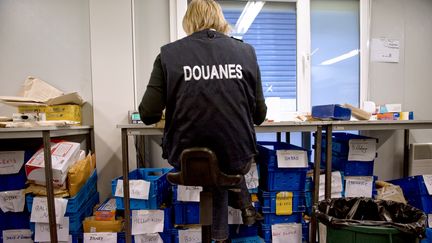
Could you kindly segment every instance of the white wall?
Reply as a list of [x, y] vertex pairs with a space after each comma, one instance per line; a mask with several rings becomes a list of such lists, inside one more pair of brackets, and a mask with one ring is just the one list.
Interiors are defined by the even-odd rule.
[[[432, 102], [432, 97], [429, 93], [432, 89], [432, 47], [431, 43], [432, 37], [432, 1], [428, 0], [372, 0], [371, 38], [385, 37], [399, 39], [401, 47], [399, 63], [370, 63], [369, 78], [370, 82], [369, 91], [370, 99], [378, 104], [393, 103], [402, 103], [404, 111], [414, 111], [415, 119], [424, 120], [432, 120], [432, 113], [429, 106]], [[382, 180], [402, 177], [403, 159], [403, 131], [396, 132], [374, 132], [368, 134], [380, 138], [380, 147], [375, 167], [375, 172]], [[432, 135], [431, 131], [413, 130], [411, 134], [411, 142], [432, 142]]]
[[[88, 0], [77, 0], [73, 1], [61, 0], [40, 0], [36, 1], [26, 0], [0, 0], [0, 95], [16, 95], [27, 76], [35, 76], [66, 92], [78, 91], [88, 103], [83, 110], [84, 124], [92, 124], [92, 115], [91, 110], [92, 96], [90, 54], [89, 17], [89, 5]], [[16, 112], [16, 108], [0, 105], [0, 116], [12, 116], [12, 112]]]
[[92, 74], [94, 109], [94, 125], [97, 161], [98, 179], [98, 190], [102, 199], [106, 198], [111, 192], [111, 180], [116, 177], [122, 174], [121, 157], [121, 136], [120, 129], [116, 128], [116, 124], [127, 123], [127, 116], [128, 110], [132, 110], [134, 105], [133, 65], [132, 46], [132, 27], [131, 1], [117, 0], [90, 0], [90, 7], [91, 39]]

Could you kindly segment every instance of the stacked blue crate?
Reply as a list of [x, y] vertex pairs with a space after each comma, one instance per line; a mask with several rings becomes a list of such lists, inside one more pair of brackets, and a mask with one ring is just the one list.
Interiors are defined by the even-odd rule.
[[[164, 210], [164, 223], [163, 232], [158, 232], [164, 242], [171, 242], [171, 231], [173, 227], [172, 217], [173, 215], [173, 210], [170, 206], [171, 190], [171, 186], [166, 177], [167, 173], [171, 171], [171, 168], [140, 168], [129, 172], [128, 176], [129, 180], [144, 180], [151, 183], [150, 184], [148, 199], [138, 199], [130, 198], [130, 210]], [[116, 205], [118, 210], [123, 210], [124, 206], [123, 197], [116, 197]], [[112, 180], [112, 195], [115, 195], [118, 180], [122, 180], [124, 177], [118, 177]], [[118, 242], [124, 242], [124, 234], [118, 233]]]
[[[257, 161], [260, 165], [260, 184], [259, 197], [262, 209], [261, 210], [265, 221], [261, 224], [259, 232], [260, 236], [267, 242], [271, 242], [271, 225], [285, 223], [295, 223], [300, 224], [303, 220], [303, 214], [306, 209], [305, 192], [306, 176], [311, 153], [310, 151], [297, 146], [286, 143], [278, 142], [258, 142], [258, 150], [259, 152]], [[277, 150], [286, 150], [303, 151], [306, 153], [304, 166], [291, 168], [279, 168]], [[277, 215], [277, 194], [283, 192], [286, 197], [291, 213], [288, 212], [283, 215]]]
[[[72, 198], [68, 198], [68, 201], [65, 216], [69, 218], [69, 233], [74, 236], [82, 235], [83, 231], [82, 225], [82, 221], [87, 217], [93, 214], [93, 208], [99, 201], [99, 194], [97, 191], [97, 173], [95, 170], [90, 177], [84, 185], [76, 195]], [[26, 199], [28, 209], [31, 213], [34, 198], [33, 194], [27, 194]], [[30, 225], [33, 232], [34, 232], [35, 223], [31, 223]]]
[[[400, 186], [403, 191], [405, 197], [409, 204], [424, 211], [427, 214], [432, 214], [432, 190], [430, 193], [428, 190], [426, 184], [424, 180], [424, 176], [419, 175], [417, 176], [408, 177], [389, 181], [392, 184]], [[427, 174], [426, 177], [430, 177]]]
[[[27, 180], [25, 173], [25, 162], [31, 158], [33, 152], [29, 151], [22, 151], [24, 155], [23, 161], [9, 161], [7, 154], [12, 153], [16, 153], [11, 151], [0, 151], [5, 157], [2, 159], [0, 155], [0, 162], [7, 168], [9, 172], [3, 171], [0, 175], [0, 192], [15, 191], [25, 189]], [[24, 229], [30, 229], [30, 222], [29, 220], [30, 216], [29, 212], [25, 206], [21, 212], [4, 212], [0, 208], [0, 241], [3, 242], [2, 235], [3, 230]], [[20, 168], [15, 168], [18, 170], [15, 174], [9, 170], [11, 167], [12, 163], [16, 163], [22, 163]]]

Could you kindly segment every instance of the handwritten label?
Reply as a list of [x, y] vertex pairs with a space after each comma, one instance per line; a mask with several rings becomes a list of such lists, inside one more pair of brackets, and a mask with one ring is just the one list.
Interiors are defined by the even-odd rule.
[[105, 232], [107, 233], [84, 233], [84, 243], [91, 243], [95, 242], [104, 243], [117, 243], [117, 233], [111, 233]]
[[3, 242], [4, 243], [33, 243], [32, 236], [32, 232], [29, 230], [5, 230], [2, 232]]
[[185, 230], [180, 230], [178, 231], [179, 237], [179, 243], [201, 243], [202, 241], [201, 232], [201, 228], [193, 228]]
[[432, 228], [432, 214], [428, 214], [427, 216], [428, 220], [428, 228]]
[[0, 151], [0, 175], [11, 174], [15, 174], [19, 172], [21, 168], [24, 163], [24, 151]]
[[229, 206], [228, 209], [228, 224], [243, 224], [242, 218], [241, 215], [241, 211], [240, 209], [236, 209]]
[[276, 195], [276, 215], [291, 215], [293, 211], [292, 206], [293, 208], [293, 193], [291, 192], [278, 192]]
[[200, 200], [200, 192], [202, 191], [202, 187], [198, 186], [186, 186], [178, 185], [177, 190], [177, 199], [178, 201], [193, 202], [199, 202]]
[[371, 176], [366, 176], [364, 177], [345, 177], [345, 197], [367, 197], [371, 198], [372, 196], [373, 182], [373, 177]]
[[[35, 197], [33, 201], [30, 222], [41, 223], [49, 223], [48, 209], [47, 202], [47, 198], [45, 197]], [[59, 198], [55, 198], [54, 202], [55, 206], [56, 219], [56, 223], [59, 224], [59, 222], [63, 222], [64, 217], [66, 210], [68, 200], [67, 199]]]
[[164, 224], [164, 211], [162, 210], [133, 210], [132, 213], [132, 235], [135, 235], [151, 233], [163, 232]]
[[[50, 227], [48, 223], [36, 223], [35, 226], [35, 241], [38, 242], [49, 242], [51, 241], [50, 236]], [[58, 241], [64, 241], [68, 242], [69, 240], [69, 217], [64, 217], [64, 218], [61, 224], [57, 224], [57, 237]]]
[[135, 243], [163, 243], [163, 241], [159, 234], [157, 233], [153, 233], [155, 234], [145, 234], [135, 235]]
[[376, 151], [376, 140], [374, 139], [353, 139], [349, 140], [349, 147], [348, 160], [351, 161], [371, 161], [375, 159]]
[[16, 190], [14, 191], [6, 191], [0, 192], [0, 209], [4, 212], [21, 212], [24, 210], [25, 200], [25, 190]]
[[[332, 198], [334, 193], [336, 195], [343, 191], [342, 177], [340, 172], [339, 171], [335, 171], [331, 173], [331, 188]], [[322, 197], [324, 197], [325, 191], [325, 175], [320, 175], [319, 195], [320, 199]]]
[[259, 176], [258, 172], [257, 165], [256, 163], [252, 163], [249, 171], [245, 176], [245, 181], [248, 189], [253, 189], [258, 187], [259, 185]]
[[301, 224], [289, 223], [291, 224], [275, 224], [271, 226], [272, 230], [272, 242], [275, 243], [284, 243], [288, 242], [297, 243], [302, 243], [302, 229]]
[[[149, 196], [150, 186], [150, 182], [143, 180], [129, 180], [129, 190], [130, 198], [148, 200]], [[115, 194], [116, 197], [122, 197], [124, 196], [123, 185], [123, 180], [119, 179], [117, 183]]]
[[423, 179], [426, 187], [429, 194], [430, 195], [432, 195], [432, 175], [423, 175]]
[[281, 168], [303, 168], [308, 166], [307, 155], [306, 151], [298, 150], [277, 150], [277, 157], [278, 167]]

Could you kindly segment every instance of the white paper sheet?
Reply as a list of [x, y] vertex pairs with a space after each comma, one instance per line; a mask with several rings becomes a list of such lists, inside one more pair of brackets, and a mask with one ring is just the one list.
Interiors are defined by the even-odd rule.
[[373, 182], [373, 177], [371, 176], [366, 176], [364, 177], [345, 177], [345, 197], [366, 197], [371, 198], [372, 196]]
[[84, 233], [84, 243], [117, 243], [117, 233], [105, 232], [103, 233]]
[[135, 235], [134, 237], [135, 243], [164, 243], [161, 237], [158, 233], [153, 233], [155, 234], [145, 234]]
[[22, 190], [6, 191], [0, 192], [0, 209], [4, 212], [21, 212], [24, 210], [25, 202], [25, 191], [24, 189]]
[[4, 230], [2, 233], [3, 239], [3, 243], [33, 243], [32, 237], [32, 233], [30, 230], [26, 230], [22, 229], [24, 230]]
[[[35, 197], [33, 201], [30, 222], [47, 223], [49, 223], [48, 213], [47, 198], [45, 197]], [[55, 206], [56, 218], [56, 223], [58, 224], [63, 221], [67, 206], [68, 201], [67, 199], [59, 198], [55, 198], [54, 202]]]
[[151, 233], [163, 232], [164, 224], [164, 211], [162, 210], [132, 210], [132, 235], [135, 235]]
[[306, 151], [296, 150], [277, 150], [276, 153], [277, 154], [277, 158], [278, 168], [303, 168], [308, 167], [308, 160]]
[[248, 189], [253, 189], [258, 187], [259, 185], [259, 179], [257, 165], [256, 163], [252, 163], [249, 172], [245, 175], [245, 179], [246, 183]]
[[240, 209], [236, 209], [229, 206], [228, 209], [228, 224], [243, 224], [242, 218], [241, 215], [241, 211]]
[[372, 38], [371, 43], [371, 61], [374, 62], [386, 62], [395, 63], [399, 62], [400, 44], [399, 40], [386, 38]]
[[375, 159], [376, 153], [376, 140], [374, 139], [353, 139], [349, 140], [349, 149], [348, 160], [351, 161], [372, 161]]
[[[50, 242], [50, 227], [48, 223], [36, 223], [35, 226], [35, 241], [38, 242]], [[57, 237], [58, 241], [63, 241], [68, 242], [69, 240], [69, 217], [64, 217], [63, 222], [62, 220], [61, 224], [57, 224]]]
[[430, 195], [432, 195], [432, 175], [424, 175], [422, 176], [426, 187], [429, 194]]
[[[331, 190], [332, 193], [338, 193], [343, 191], [343, 189], [342, 185], [343, 185], [341, 173], [339, 171], [335, 171], [330, 175], [332, 175]], [[320, 175], [319, 193], [320, 197], [322, 195], [324, 195], [325, 189], [325, 175], [323, 174], [324, 175]]]
[[24, 151], [0, 151], [0, 175], [11, 174], [15, 174], [19, 172], [22, 167], [24, 163]]
[[291, 223], [289, 224], [275, 224], [271, 226], [272, 232], [272, 242], [275, 243], [288, 243], [286, 242], [295, 243], [302, 243], [302, 224]]
[[[150, 182], [143, 180], [129, 180], [129, 190], [130, 198], [148, 200], [149, 196], [150, 184]], [[115, 194], [116, 197], [122, 197], [124, 196], [123, 185], [123, 180], [119, 179], [117, 183]]]
[[202, 191], [202, 187], [198, 186], [186, 186], [178, 185], [177, 190], [177, 199], [178, 201], [191, 202], [199, 202], [200, 200], [200, 192]]
[[202, 241], [201, 232], [201, 228], [193, 228], [185, 230], [180, 230], [178, 231], [179, 237], [179, 243], [201, 243]]

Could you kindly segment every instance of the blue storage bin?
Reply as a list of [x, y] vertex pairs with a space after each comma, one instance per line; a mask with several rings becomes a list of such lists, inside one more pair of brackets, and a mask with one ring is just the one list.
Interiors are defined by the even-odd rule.
[[[264, 219], [263, 223], [271, 225], [272, 224], [291, 223], [300, 223], [302, 219], [302, 212], [294, 212], [293, 214], [288, 216], [284, 215], [277, 215], [274, 213], [262, 213], [264, 218]], [[262, 208], [263, 212], [266, 211], [270, 210], [270, 209], [263, 207]]]
[[[76, 213], [80, 211], [83, 206], [85, 206], [84, 203], [90, 199], [97, 191], [97, 173], [95, 170], [90, 177], [84, 185], [80, 190], [75, 196], [71, 198], [67, 198], [68, 200], [67, 208], [66, 209], [66, 213]], [[34, 195], [30, 194], [27, 194], [26, 197], [27, 206], [29, 211], [31, 212]]]
[[[280, 142], [276, 142], [258, 141], [257, 144], [258, 144], [257, 148], [258, 150], [257, 163], [262, 165], [264, 165], [259, 167], [266, 167], [272, 170], [274, 169], [278, 169], [277, 156], [277, 150], [295, 150], [306, 151], [308, 163], [311, 159], [311, 150], [308, 150], [301, 147], [286, 143]], [[285, 169], [287, 168], [282, 168]]]
[[229, 225], [229, 237], [232, 239], [236, 238], [240, 238], [253, 237], [258, 235], [258, 228], [257, 224], [256, 224], [248, 226], [249, 225]]
[[261, 166], [261, 175], [259, 185], [260, 188], [267, 191], [304, 191], [305, 187], [306, 173], [307, 175], [308, 168], [281, 169], [277, 169], [273, 170], [269, 169], [265, 166]]
[[[260, 191], [259, 196], [261, 204], [262, 204], [262, 212], [265, 213], [276, 213], [276, 194], [279, 192], [268, 192], [261, 190]], [[305, 193], [302, 191], [290, 191], [293, 193], [292, 204], [292, 211], [295, 212], [305, 212], [305, 205], [306, 207], [305, 198]], [[270, 211], [265, 211], [265, 210], [269, 210]]]
[[[136, 199], [130, 199], [130, 210], [149, 209], [158, 209], [162, 203], [167, 202], [170, 195], [170, 183], [166, 179], [166, 174], [172, 170], [171, 168], [140, 168], [133, 171], [129, 172], [129, 180], [144, 180], [150, 182], [149, 198], [148, 200]], [[124, 209], [123, 197], [116, 197], [117, 209]], [[114, 196], [118, 180], [124, 177], [118, 177], [112, 180], [112, 193]]]
[[0, 191], [5, 191], [20, 190], [26, 187], [26, 183], [27, 179], [25, 172], [25, 163], [30, 159], [34, 152], [30, 151], [25, 151], [24, 154], [24, 162], [21, 168], [18, 173], [14, 174], [12, 174], [0, 175]]
[[[332, 134], [332, 151], [343, 155], [348, 155], [349, 151], [349, 140], [354, 139], [375, 139], [378, 144], [378, 139], [376, 138], [359, 135], [350, 133], [339, 132], [335, 132], [333, 133]], [[322, 148], [324, 151], [326, 148], [326, 133], [323, 133]]]
[[350, 120], [351, 116], [351, 110], [347, 108], [345, 108], [338, 104], [329, 104], [331, 105], [326, 105], [312, 106], [312, 117], [324, 120]]
[[302, 241], [305, 242], [309, 242], [309, 230], [310, 222], [302, 221]]
[[428, 192], [425, 184], [422, 175], [416, 176], [408, 177], [390, 181], [389, 182], [395, 185], [399, 185], [403, 191], [404, 195], [407, 200], [409, 204], [424, 211], [426, 213], [432, 213], [432, 196]]
[[250, 236], [252, 237], [235, 238], [231, 239], [231, 242], [234, 243], [261, 243], [262, 241], [263, 240], [259, 237], [257, 236]]
[[2, 235], [1, 231], [5, 230], [22, 229], [30, 229], [30, 214], [25, 208], [23, 212], [7, 212], [5, 213], [0, 210], [0, 235]]
[[422, 243], [432, 243], [432, 228], [426, 228], [426, 238], [422, 239], [421, 242]]
[[195, 224], [199, 224], [199, 218], [200, 220], [199, 214], [200, 212], [199, 207], [199, 203], [197, 202], [175, 202], [177, 203], [173, 203], [174, 213], [174, 224], [178, 225]]

